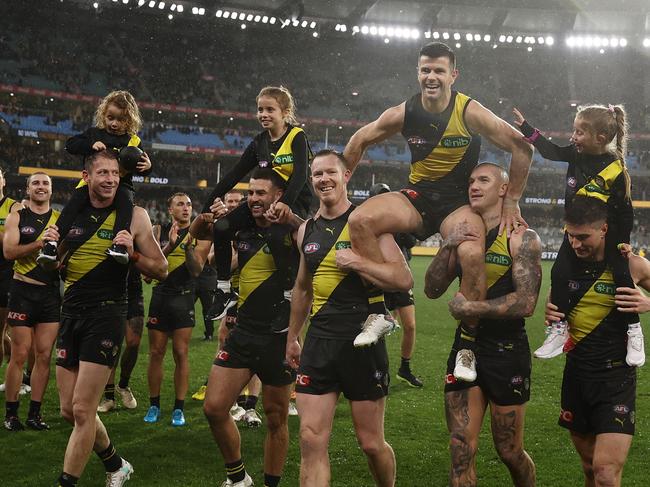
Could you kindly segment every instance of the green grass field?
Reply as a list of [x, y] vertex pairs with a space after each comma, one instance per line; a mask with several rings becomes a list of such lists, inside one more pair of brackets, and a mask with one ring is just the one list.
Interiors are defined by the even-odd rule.
[[[423, 274], [430, 258], [416, 257], [412, 263], [416, 283], [417, 341], [412, 367], [426, 384], [420, 391], [393, 380], [386, 413], [386, 437], [393, 447], [397, 460], [397, 485], [403, 487], [445, 487], [449, 460], [442, 391], [446, 360], [452, 340], [455, 324], [447, 312], [447, 297], [434, 301], [428, 300], [422, 293]], [[165, 376], [161, 397], [163, 420], [153, 426], [141, 421], [148, 406], [146, 371], [148, 344], [145, 336], [131, 385], [139, 402], [138, 409], [131, 411], [121, 409], [102, 416], [118, 452], [134, 465], [135, 473], [128, 486], [219, 486], [224, 479], [223, 464], [202, 412], [202, 404], [187, 398], [186, 413], [188, 424], [185, 428], [173, 428], [169, 423], [173, 398], [171, 349], [167, 354]], [[567, 487], [583, 485], [580, 464], [566, 431], [557, 426], [561, 377], [564, 360], [560, 358], [550, 361], [534, 361], [531, 400], [528, 407], [526, 427], [526, 447], [537, 466], [538, 485], [546, 487]], [[46, 432], [27, 431], [19, 433], [0, 432], [0, 486], [53, 486], [60, 471], [70, 427], [58, 417], [56, 386], [52, 378], [44, 404], [44, 416], [53, 429]], [[373, 486], [364, 457], [356, 444], [347, 403], [343, 400], [339, 403], [330, 449], [333, 487]], [[647, 431], [650, 415], [650, 388], [645, 381], [646, 367], [639, 370], [637, 430], [624, 474], [624, 486], [650, 486], [644, 459], [650, 447], [650, 439]], [[486, 487], [510, 486], [510, 478], [492, 446], [487, 417], [480, 440], [477, 464], [479, 484]], [[199, 341], [204, 330], [200, 322], [195, 329], [190, 351], [192, 392], [201, 384], [210, 367], [216, 344]], [[262, 447], [264, 428], [253, 430], [241, 427], [244, 460], [257, 485], [262, 485]], [[282, 485], [297, 486], [299, 468], [298, 417], [289, 419], [291, 439], [289, 454]], [[80, 482], [84, 486], [104, 486], [104, 473], [100, 461], [93, 455]], [[533, 349], [543, 338], [543, 297], [527, 327]], [[400, 333], [388, 338], [393, 374], [399, 362]], [[549, 263], [545, 263], [543, 293], [548, 289]], [[28, 400], [23, 398], [20, 417], [25, 418]]]

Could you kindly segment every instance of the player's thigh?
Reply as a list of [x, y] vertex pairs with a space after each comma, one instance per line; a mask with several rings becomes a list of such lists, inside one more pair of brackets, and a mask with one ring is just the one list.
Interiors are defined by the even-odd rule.
[[350, 401], [351, 413], [356, 436], [360, 444], [365, 445], [384, 441], [384, 418], [386, 397], [382, 397], [376, 400]]
[[622, 468], [626, 461], [633, 437], [632, 435], [617, 433], [604, 433], [596, 435], [593, 456], [593, 465], [616, 465], [619, 469]]
[[230, 368], [213, 365], [209, 375], [204, 406], [206, 411], [222, 412], [227, 412], [237, 399], [241, 391], [251, 378], [251, 371], [246, 368]]
[[480, 432], [487, 405], [487, 400], [481, 388], [477, 386], [473, 386], [466, 389], [451, 391], [445, 393], [445, 408], [447, 425], [449, 432], [453, 434], [461, 432], [469, 440], [478, 441], [478, 436]]
[[150, 351], [150, 355], [164, 356], [166, 351], [169, 336], [167, 332], [155, 329], [150, 327], [148, 331], [149, 345]]
[[491, 427], [493, 440], [495, 447], [500, 454], [506, 454], [512, 451], [517, 451], [523, 448], [524, 434], [524, 427], [526, 408], [526, 404], [520, 405], [501, 406], [490, 401]]
[[351, 213], [349, 221], [352, 227], [357, 224], [364, 224], [370, 226], [375, 235], [380, 235], [386, 233], [409, 233], [418, 231], [422, 226], [422, 218], [418, 211], [410, 202], [406, 196], [398, 192], [391, 192], [378, 195], [369, 199]]
[[40, 323], [34, 326], [34, 348], [36, 353], [39, 354], [51, 353], [52, 348], [57, 336], [59, 328], [59, 322], [53, 322], [51, 323]]
[[312, 441], [316, 438], [327, 443], [330, 435], [339, 395], [336, 391], [318, 395], [314, 394], [300, 393], [296, 394], [296, 405], [298, 409], [300, 418], [300, 429], [301, 439], [308, 439]]
[[73, 395], [73, 406], [83, 405], [87, 411], [95, 411], [98, 405], [111, 371], [111, 367], [101, 364], [91, 362], [87, 362], [82, 360], [79, 364], [78, 372]]

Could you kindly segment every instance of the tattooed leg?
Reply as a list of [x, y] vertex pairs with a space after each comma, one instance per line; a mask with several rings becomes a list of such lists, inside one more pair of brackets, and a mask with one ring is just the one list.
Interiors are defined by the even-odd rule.
[[487, 404], [484, 395], [478, 386], [460, 391], [449, 392], [445, 394], [445, 406], [447, 426], [450, 433], [450, 445], [451, 465], [449, 479], [449, 486], [454, 487], [471, 487], [476, 485], [476, 479], [475, 456], [478, 444], [478, 438]]
[[535, 487], [535, 465], [523, 446], [524, 421], [525, 417], [525, 405], [517, 406], [499, 406], [490, 402], [492, 434], [495, 447], [500, 458], [509, 470], [515, 487]]

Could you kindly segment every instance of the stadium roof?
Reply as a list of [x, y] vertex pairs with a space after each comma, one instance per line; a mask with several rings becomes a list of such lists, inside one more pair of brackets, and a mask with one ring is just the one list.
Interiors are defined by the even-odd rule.
[[482, 0], [450, 0], [446, 1], [426, 0], [239, 0], [221, 1], [199, 0], [191, 3], [211, 10], [229, 8], [270, 15], [280, 18], [305, 18], [322, 22], [345, 23], [350, 26], [360, 24], [399, 24], [427, 29], [450, 28], [465, 30], [476, 29], [486, 32], [509, 31], [563, 33], [567, 32], [614, 33], [630, 35], [643, 35], [650, 32], [650, 2], [646, 0]]

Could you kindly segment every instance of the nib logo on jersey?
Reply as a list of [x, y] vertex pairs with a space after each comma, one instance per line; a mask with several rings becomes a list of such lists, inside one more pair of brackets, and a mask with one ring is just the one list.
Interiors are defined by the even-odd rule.
[[104, 229], [99, 229], [96, 233], [97, 237], [104, 240], [110, 240], [112, 241], [114, 237], [114, 234], [112, 230]]
[[472, 140], [468, 137], [460, 136], [452, 136], [450, 137], [445, 137], [441, 140], [440, 145], [446, 148], [459, 148], [468, 146]]

